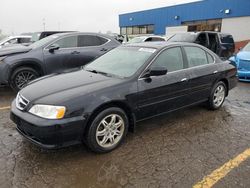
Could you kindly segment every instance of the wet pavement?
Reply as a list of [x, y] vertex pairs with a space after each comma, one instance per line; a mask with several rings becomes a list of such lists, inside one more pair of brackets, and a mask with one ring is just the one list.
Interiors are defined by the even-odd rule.
[[[250, 84], [243, 83], [239, 83], [236, 89], [232, 90], [223, 107], [217, 111], [209, 111], [203, 106], [194, 107], [142, 122], [138, 126], [135, 133], [129, 133], [124, 144], [116, 150], [111, 153], [98, 155], [91, 152], [84, 146], [80, 145], [54, 151], [48, 151], [40, 149], [26, 141], [19, 135], [15, 129], [15, 125], [9, 120], [9, 110], [0, 110], [0, 187], [92, 187], [106, 187], [110, 188], [115, 187], [148, 187], [152, 188], [157, 187], [174, 187], [178, 188], [191, 187], [215, 170], [242, 152], [250, 147]], [[214, 187], [250, 187], [250, 157], [236, 168], [235, 168], [226, 176], [216, 183]], [[14, 95], [8, 88], [0, 89], [0, 108], [9, 105]]]

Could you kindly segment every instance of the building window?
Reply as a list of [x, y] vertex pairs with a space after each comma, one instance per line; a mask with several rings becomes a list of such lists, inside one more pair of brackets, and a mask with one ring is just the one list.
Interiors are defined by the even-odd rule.
[[147, 34], [153, 34], [154, 32], [154, 25], [148, 25], [147, 28]]
[[123, 35], [132, 35], [147, 34], [153, 34], [154, 32], [154, 25], [142, 25], [144, 26], [140, 26], [126, 27], [121, 27], [120, 32]]
[[127, 35], [132, 35], [133, 33], [133, 27], [127, 27]]
[[126, 35], [126, 27], [121, 27], [121, 31], [119, 32], [123, 35]]
[[215, 20], [211, 20], [199, 21], [183, 22], [182, 25], [184, 25], [188, 26], [188, 30], [189, 32], [202, 31], [215, 31], [220, 32], [221, 30], [222, 21], [221, 19], [217, 19]]

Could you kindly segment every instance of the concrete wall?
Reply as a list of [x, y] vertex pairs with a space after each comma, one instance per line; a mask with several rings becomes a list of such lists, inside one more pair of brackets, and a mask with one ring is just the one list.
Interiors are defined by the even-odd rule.
[[245, 17], [227, 18], [222, 20], [222, 27], [221, 32], [229, 33], [233, 35], [235, 41], [237, 42], [250, 40], [250, 16], [246, 17]]

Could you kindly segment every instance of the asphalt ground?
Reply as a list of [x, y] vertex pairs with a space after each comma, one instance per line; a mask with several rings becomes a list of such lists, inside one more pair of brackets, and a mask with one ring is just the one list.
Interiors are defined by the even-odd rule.
[[123, 145], [111, 153], [98, 155], [91, 152], [83, 145], [79, 145], [63, 149], [52, 151], [43, 150], [29, 143], [19, 135], [15, 129], [15, 125], [10, 121], [9, 116], [10, 111], [9, 106], [15, 95], [9, 88], [0, 88], [0, 187], [6, 188], [11, 187], [92, 187], [137, 187], [141, 188], [168, 187], [184, 188], [189, 187], [224, 187], [231, 188], [240, 187], [249, 188], [250, 186], [250, 84], [240, 82], [237, 87], [231, 91], [222, 108], [217, 111], [209, 111], [202, 105], [183, 110], [142, 122], [137, 127], [135, 133], [129, 133]]

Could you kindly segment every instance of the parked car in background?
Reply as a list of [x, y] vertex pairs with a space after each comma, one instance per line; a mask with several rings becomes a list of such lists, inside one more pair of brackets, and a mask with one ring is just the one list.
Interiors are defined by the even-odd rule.
[[21, 35], [19, 36], [10, 36], [5, 38], [1, 40], [0, 41], [0, 48], [9, 46], [19, 44], [26, 44], [30, 43], [31, 39], [31, 36]]
[[121, 43], [123, 43], [123, 42], [125, 38], [125, 36], [115, 33], [109, 33], [111, 34], [107, 34], [113, 37], [118, 41]]
[[73, 31], [43, 31], [41, 32], [36, 32], [32, 34], [31, 43], [37, 42], [37, 41], [49, 36], [54, 34], [61, 33], [68, 33]]
[[234, 62], [236, 64], [238, 72], [238, 77], [240, 81], [243, 81], [250, 82], [250, 41], [246, 46], [239, 51], [236, 55], [230, 58], [230, 61]]
[[223, 59], [229, 59], [233, 54], [235, 50], [235, 44], [232, 35], [224, 33], [217, 32], [203, 31], [201, 32], [194, 32], [180, 33], [173, 35], [170, 39], [169, 37], [168, 41], [173, 42], [187, 42], [196, 43], [206, 47], [215, 53], [220, 57]]
[[167, 40], [163, 37], [159, 36], [137, 36], [139, 37], [135, 37], [128, 41], [127, 43], [131, 43], [129, 44], [134, 43], [149, 42], [165, 41]]
[[75, 32], [73, 33], [63, 33], [52, 35], [38, 41], [27, 47], [25, 46], [21, 46], [13, 48], [8, 48], [0, 50], [0, 85], [9, 85], [16, 91], [17, 91], [24, 87], [30, 81], [44, 75], [61, 72], [65, 70], [83, 66], [98, 57], [110, 50], [120, 45], [120, 43], [110, 36], [96, 33], [83, 33]]
[[218, 56], [206, 48], [199, 45], [187, 43], [165, 43], [144, 43], [123, 45], [107, 53], [85, 66], [83, 70], [44, 78], [35, 81], [21, 90], [12, 104], [11, 118], [17, 125], [18, 132], [35, 144], [48, 149], [57, 148], [79, 143], [85, 141], [87, 145], [92, 151], [102, 153], [111, 151], [119, 146], [124, 139], [128, 130], [133, 130], [136, 122], [160, 115], [200, 103], [206, 102], [210, 109], [215, 110], [220, 108], [229, 92], [237, 84], [236, 67], [228, 61], [221, 61]]

